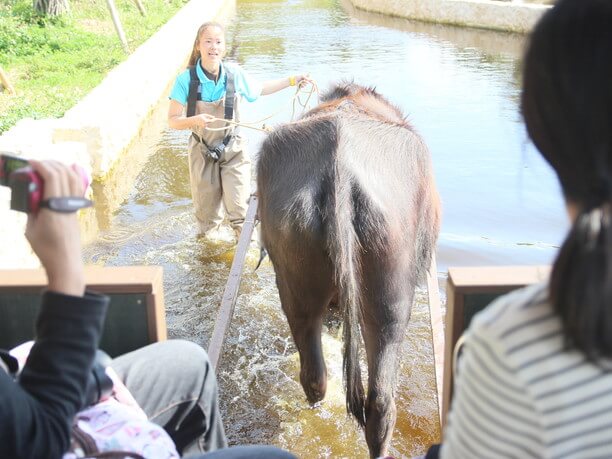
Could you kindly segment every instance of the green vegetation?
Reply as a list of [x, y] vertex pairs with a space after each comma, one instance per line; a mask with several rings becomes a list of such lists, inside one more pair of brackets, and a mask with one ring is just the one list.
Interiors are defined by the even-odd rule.
[[[32, 0], [2, 0], [0, 7], [0, 64], [18, 94], [12, 96], [6, 91], [0, 93], [0, 134], [11, 127], [21, 118], [55, 118], [60, 117], [100, 82], [111, 69], [127, 58], [115, 29], [105, 0], [70, 0], [71, 14], [55, 19], [40, 16], [32, 9]], [[151, 36], [177, 12], [189, 0], [143, 0], [147, 15], [142, 16], [134, 0], [114, 0], [130, 49], [134, 50]]]

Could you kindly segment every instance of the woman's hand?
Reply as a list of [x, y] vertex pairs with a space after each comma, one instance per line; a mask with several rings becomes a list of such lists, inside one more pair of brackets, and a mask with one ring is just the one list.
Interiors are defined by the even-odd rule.
[[300, 87], [304, 85], [309, 84], [315, 85], [315, 81], [307, 74], [302, 74], [304, 75], [295, 75], [295, 79], [296, 83]]
[[215, 117], [209, 114], [205, 114], [203, 113], [201, 114], [196, 115], [192, 118], [195, 122], [195, 125], [201, 127], [207, 127], [208, 124], [215, 121], [216, 119]]
[[[55, 292], [76, 296], [83, 296], [85, 288], [80, 238], [80, 230], [76, 213], [61, 213], [45, 208], [40, 208], [38, 212], [28, 214], [27, 226], [25, 235], [46, 271], [48, 279], [48, 289]], [[29, 162], [33, 170], [39, 174], [43, 182], [43, 200], [58, 197], [65, 197], [84, 196], [82, 177], [73, 168], [56, 161], [32, 161]]]

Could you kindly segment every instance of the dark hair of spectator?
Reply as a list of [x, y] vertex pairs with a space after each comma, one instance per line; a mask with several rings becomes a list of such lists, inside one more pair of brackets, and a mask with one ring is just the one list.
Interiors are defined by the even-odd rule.
[[560, 0], [544, 16], [533, 31], [524, 61], [521, 107], [528, 133], [534, 144], [556, 172], [567, 203], [577, 209], [576, 217], [555, 261], [550, 281], [550, 301], [562, 321], [566, 346], [582, 351], [592, 362], [612, 355], [612, 0]]

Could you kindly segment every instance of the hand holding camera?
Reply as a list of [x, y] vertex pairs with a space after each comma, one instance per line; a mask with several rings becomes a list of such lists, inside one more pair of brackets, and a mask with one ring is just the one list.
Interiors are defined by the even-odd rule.
[[11, 209], [27, 213], [36, 213], [40, 207], [46, 207], [57, 212], [72, 212], [92, 205], [91, 201], [82, 197], [89, 183], [89, 178], [83, 169], [76, 164], [72, 166], [81, 178], [83, 189], [80, 194], [64, 197], [54, 197], [42, 200], [44, 185], [42, 178], [31, 166], [30, 162], [21, 158], [0, 153], [0, 185], [11, 187]]
[[0, 184], [11, 187], [11, 207], [16, 210], [27, 212], [28, 216], [25, 235], [47, 273], [49, 290], [68, 295], [83, 296], [85, 285], [81, 255], [80, 230], [75, 211], [92, 203], [87, 200], [81, 201], [88, 183], [87, 177], [82, 169], [68, 166], [56, 161], [29, 161], [0, 154]]

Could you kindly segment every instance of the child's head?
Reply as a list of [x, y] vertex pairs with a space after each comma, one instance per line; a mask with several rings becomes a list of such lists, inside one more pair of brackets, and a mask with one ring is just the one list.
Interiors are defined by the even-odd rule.
[[225, 45], [225, 31], [223, 26], [219, 22], [210, 21], [202, 24], [198, 30], [194, 42], [191, 55], [189, 61], [189, 65], [195, 65], [199, 58], [203, 58], [203, 63], [205, 66], [209, 57], [212, 64], [218, 59], [219, 61], [224, 57], [226, 48]]
[[584, 210], [612, 200], [612, 5], [609, 0], [559, 0], [534, 29], [524, 62], [522, 109], [529, 135], [540, 152], [557, 172], [566, 200]]
[[543, 17], [534, 30], [524, 62], [522, 109], [529, 135], [538, 149], [554, 169], [559, 179], [573, 222], [554, 264], [549, 287], [550, 299], [554, 310], [562, 320], [565, 344], [584, 352], [591, 359], [612, 358], [612, 231], [612, 28], [612, 0], [559, 0]]

